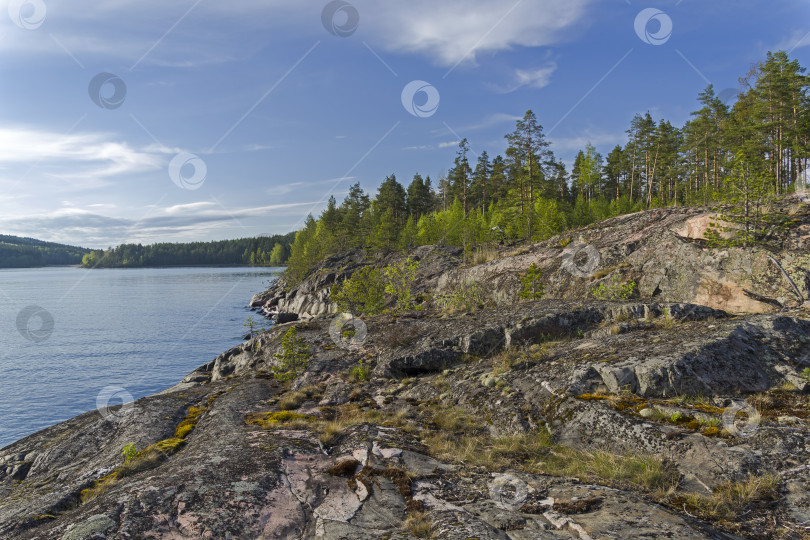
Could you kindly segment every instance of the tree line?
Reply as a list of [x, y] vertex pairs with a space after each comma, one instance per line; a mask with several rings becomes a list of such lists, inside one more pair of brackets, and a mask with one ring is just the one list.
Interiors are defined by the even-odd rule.
[[89, 250], [83, 248], [32, 239], [6, 235], [0, 235], [0, 268], [20, 268], [59, 265], [76, 265], [80, 263], [82, 258]]
[[416, 173], [406, 189], [393, 174], [384, 179], [373, 199], [355, 183], [340, 206], [332, 196], [318, 220], [310, 215], [292, 243], [287, 275], [291, 284], [301, 279], [312, 266], [331, 254], [355, 247], [384, 251], [437, 243], [463, 246], [467, 253], [488, 242], [545, 239], [566, 229], [579, 227], [613, 216], [663, 206], [726, 204], [735, 207], [734, 218], [745, 221], [745, 230], [769, 198], [807, 187], [807, 168], [810, 151], [810, 80], [798, 62], [782, 51], [771, 53], [740, 79], [741, 86], [735, 104], [730, 107], [717, 96], [711, 84], [698, 95], [699, 107], [681, 128], [664, 119], [655, 122], [649, 112], [634, 116], [627, 131], [627, 143], [615, 146], [605, 158], [590, 143], [577, 154], [570, 173], [553, 152], [534, 113], [529, 109], [505, 138], [508, 144], [504, 154], [491, 158], [484, 149], [472, 163], [469, 140], [461, 139], [451, 168], [437, 183]]
[[205, 242], [177, 243], [160, 243], [144, 246], [140, 244], [124, 244], [105, 250], [94, 250], [84, 255], [81, 261], [82, 266], [90, 268], [103, 267], [135, 267], [221, 265], [281, 266], [287, 261], [295, 233], [289, 233], [285, 235], [262, 236], [254, 238]]

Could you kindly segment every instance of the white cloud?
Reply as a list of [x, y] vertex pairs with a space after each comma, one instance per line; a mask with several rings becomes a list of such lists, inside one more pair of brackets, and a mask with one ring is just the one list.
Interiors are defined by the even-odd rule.
[[[29, 174], [25, 172], [39, 169], [36, 176], [64, 180], [75, 180], [79, 183], [72, 183], [71, 188], [99, 187], [101, 181], [117, 176], [154, 170], [164, 167], [166, 160], [165, 154], [173, 153], [171, 149], [153, 145], [140, 149], [133, 148], [128, 143], [111, 140], [113, 136], [103, 133], [79, 133], [65, 134], [21, 126], [17, 127], [0, 127], [0, 167], [10, 169], [16, 167], [20, 172], [19, 179]], [[18, 181], [10, 174], [6, 174], [6, 183], [0, 176], [0, 184], [5, 183], [6, 190]]]
[[[172, 67], [187, 67], [237, 60], [262, 49], [266, 44], [266, 30], [324, 37], [319, 15], [324, 3], [311, 4], [294, 0], [243, 0], [237, 3], [202, 2], [184, 16], [189, 6], [152, 0], [120, 0], [101, 3], [84, 0], [74, 0], [69, 4], [48, 4], [48, 16], [40, 32], [23, 31], [12, 26], [8, 29], [6, 39], [0, 40], [0, 49], [66, 55], [65, 48], [81, 62], [88, 62], [91, 55], [120, 58], [133, 62]], [[477, 54], [507, 50], [517, 47], [535, 47], [555, 45], [568, 39], [592, 0], [509, 0], [460, 0], [392, 2], [353, 0], [360, 15], [359, 36], [389, 52], [421, 54], [428, 57], [436, 64], [449, 67], [461, 63], [474, 64]], [[239, 40], [233, 40], [229, 34], [235, 24], [241, 29]], [[40, 39], [51, 33], [65, 49], [51, 39]], [[161, 41], [161, 36], [171, 28], [171, 32]], [[252, 32], [252, 26], [265, 32]], [[6, 12], [6, 5], [1, 5], [0, 12]]]
[[[300, 202], [240, 208], [226, 208], [209, 201], [204, 201], [153, 209], [148, 215], [139, 218], [102, 215], [94, 211], [77, 207], [57, 208], [45, 213], [40, 212], [13, 216], [0, 216], [0, 229], [6, 234], [28, 236], [75, 245], [81, 245], [99, 248], [126, 243], [209, 239], [219, 231], [225, 223], [235, 223], [240, 227], [239, 219], [262, 218], [261, 222], [265, 223], [267, 217], [300, 216], [301, 207], [310, 206], [313, 202]], [[244, 228], [243, 236], [259, 234], [255, 227]], [[139, 215], [144, 213], [142, 209], [129, 209], [128, 214]]]
[[515, 75], [519, 86], [529, 86], [535, 88], [542, 88], [548, 85], [552, 74], [557, 68], [556, 63], [552, 62], [543, 67], [539, 68], [523, 70], [520, 69], [516, 70]]
[[454, 141], [441, 142], [438, 144], [438, 148], [442, 148], [453, 147], [458, 146], [459, 142], [460, 141], [456, 140]]
[[538, 68], [522, 69], [516, 69], [513, 74], [513, 80], [507, 85], [491, 85], [492, 89], [500, 93], [510, 93], [526, 86], [539, 89], [543, 88], [549, 84], [551, 80], [551, 75], [557, 70], [557, 64], [554, 62], [549, 62], [543, 66]]
[[[457, 63], [474, 63], [476, 54], [506, 50], [516, 47], [536, 47], [553, 45], [565, 40], [572, 27], [583, 17], [590, 0], [571, 0], [564, 2], [548, 0], [521, 0], [517, 2], [497, 0], [445, 0], [441, 2], [426, 0], [412, 0], [408, 2], [378, 2], [374, 5], [357, 4], [361, 14], [361, 24], [367, 20], [378, 40], [388, 51], [420, 53], [431, 57], [438, 64], [451, 67]], [[370, 16], [363, 18], [367, 11]]]

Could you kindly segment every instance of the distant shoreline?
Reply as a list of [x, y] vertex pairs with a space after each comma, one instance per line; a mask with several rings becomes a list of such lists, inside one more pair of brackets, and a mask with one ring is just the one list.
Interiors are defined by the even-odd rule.
[[224, 264], [192, 265], [177, 265], [143, 266], [103, 266], [95, 268], [89, 268], [79, 265], [51, 265], [41, 266], [19, 267], [0, 267], [0, 270], [20, 270], [46, 268], [78, 268], [91, 270], [98, 269], [122, 269], [131, 270], [155, 268], [258, 268], [286, 268], [286, 265], [274, 266], [243, 265], [235, 264]]

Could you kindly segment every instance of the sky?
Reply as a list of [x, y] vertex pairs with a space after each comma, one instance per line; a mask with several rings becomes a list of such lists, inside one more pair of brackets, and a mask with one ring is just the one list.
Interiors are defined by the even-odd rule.
[[785, 50], [804, 66], [810, 66], [810, 3], [805, 0], [762, 1], [508, 0], [379, 1], [241, 0], [218, 2], [211, 0], [104, 0], [0, 0], [0, 232], [101, 249], [123, 243], [213, 240], [285, 233], [300, 228], [309, 212], [317, 216], [332, 194], [340, 202], [356, 181], [372, 195], [386, 175], [394, 174], [406, 186], [417, 172], [436, 181], [451, 166], [460, 138], [468, 138], [474, 160], [485, 149], [492, 158], [506, 149], [505, 136], [527, 109], [533, 109], [556, 155], [569, 165], [589, 141], [603, 154], [626, 141], [626, 130], [634, 114], [647, 112], [681, 126], [697, 108], [697, 94], [710, 83], [731, 104], [742, 77], [770, 51]]

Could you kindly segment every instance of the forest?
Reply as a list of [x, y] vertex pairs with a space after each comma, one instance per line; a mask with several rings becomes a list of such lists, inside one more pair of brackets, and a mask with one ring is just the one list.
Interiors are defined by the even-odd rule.
[[0, 235], [0, 268], [15, 268], [36, 267], [58, 265], [75, 265], [80, 264], [83, 256], [88, 253], [88, 249], [33, 239], [6, 235]]
[[333, 196], [318, 219], [309, 216], [303, 229], [296, 233], [288, 263], [287, 278], [291, 285], [302, 279], [308, 270], [329, 255], [355, 246], [374, 251], [403, 250], [413, 246], [437, 243], [462, 246], [469, 257], [492, 242], [536, 241], [610, 217], [656, 207], [687, 205], [722, 205], [725, 221], [740, 224], [746, 245], [757, 238], [759, 225], [769, 222], [763, 214], [769, 200], [807, 187], [807, 163], [810, 152], [810, 79], [798, 62], [779, 50], [751, 68], [741, 79], [738, 97], [731, 108], [717, 96], [711, 84], [697, 96], [698, 106], [681, 128], [664, 119], [654, 120], [649, 112], [635, 115], [626, 131], [628, 141], [603, 156], [590, 144], [578, 152], [571, 171], [555, 156], [534, 113], [530, 109], [506, 136], [506, 152], [493, 158], [483, 150], [472, 163], [469, 140], [460, 140], [452, 168], [434, 184], [432, 178], [415, 174], [406, 189], [393, 174], [384, 179], [373, 199], [355, 184], [339, 206]]
[[254, 238], [205, 242], [179, 243], [160, 243], [144, 246], [140, 244], [124, 244], [105, 250], [94, 250], [84, 255], [81, 261], [82, 266], [89, 268], [106, 267], [129, 268], [135, 267], [224, 265], [279, 266], [284, 264], [289, 256], [291, 244], [296, 233], [289, 233], [285, 235], [262, 236]]

